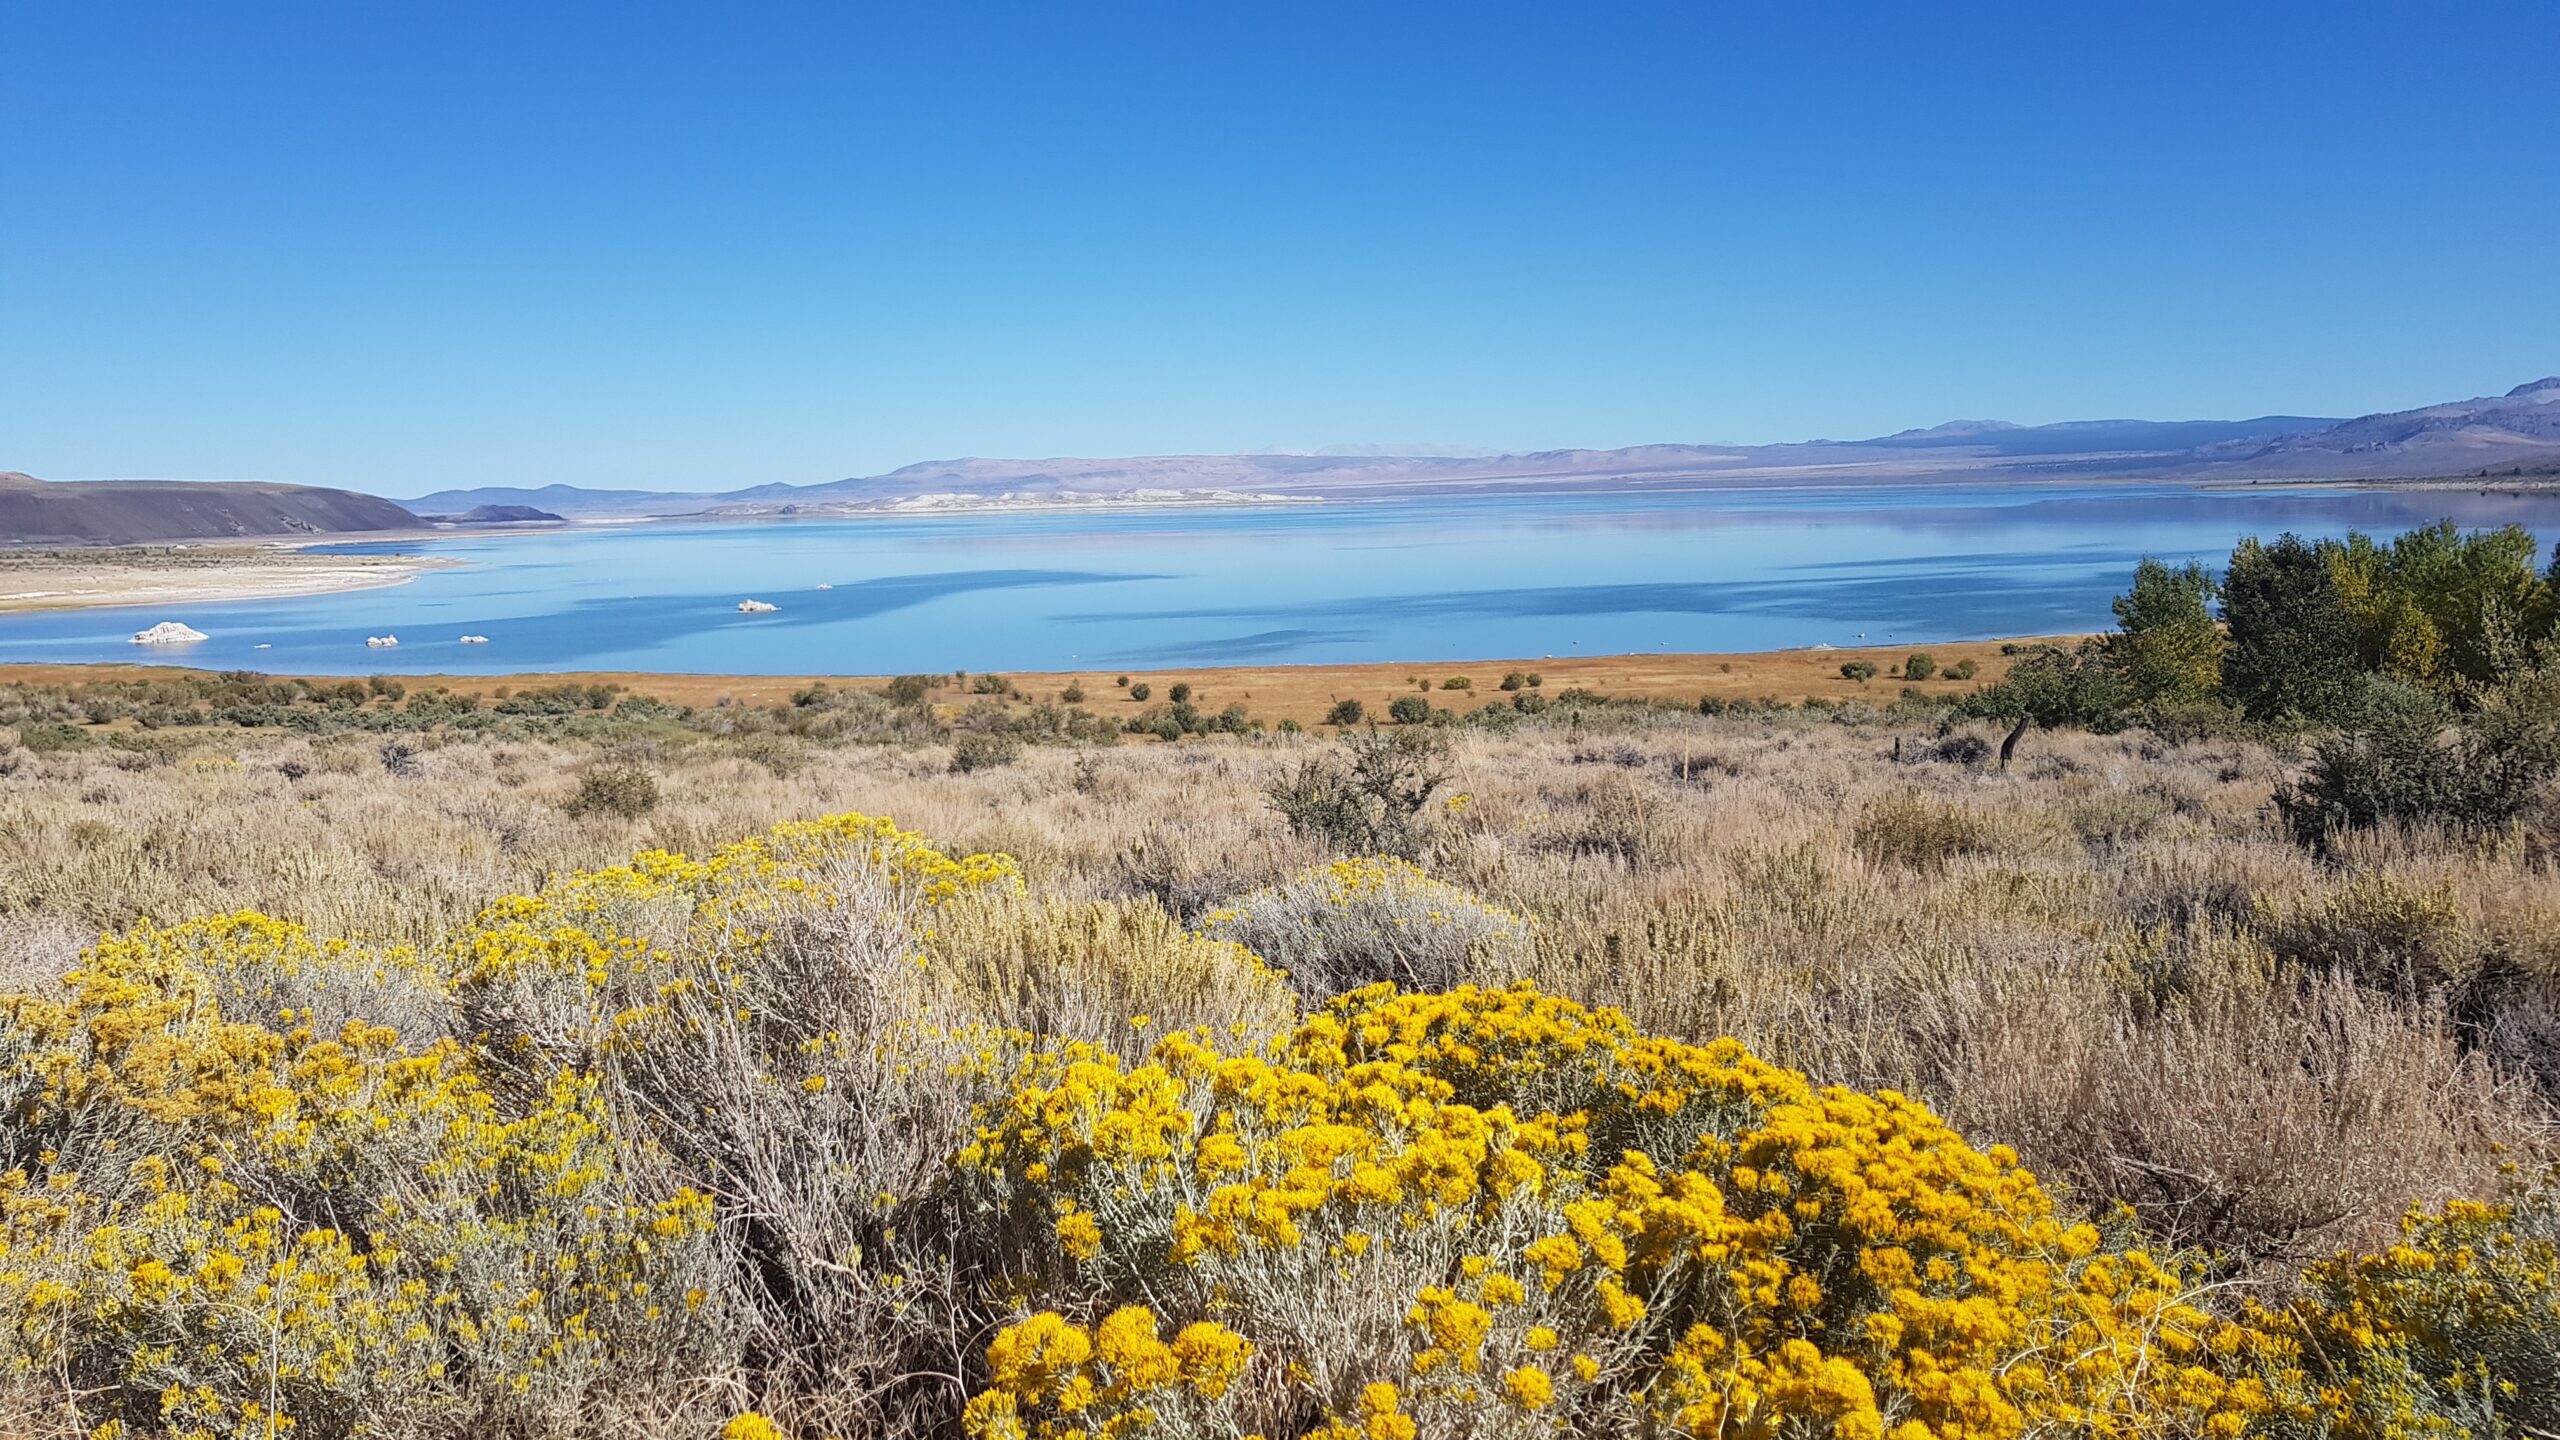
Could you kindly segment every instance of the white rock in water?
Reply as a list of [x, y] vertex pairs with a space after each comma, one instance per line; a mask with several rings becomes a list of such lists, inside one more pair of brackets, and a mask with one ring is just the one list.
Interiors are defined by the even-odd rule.
[[740, 613], [768, 613], [777, 611], [779, 607], [774, 604], [754, 599], [740, 601], [736, 608]]
[[131, 643], [146, 645], [168, 645], [197, 643], [208, 639], [206, 634], [182, 623], [174, 622], [163, 622], [131, 636]]
[[488, 636], [466, 634], [459, 637], [461, 644], [489, 644]]
[[396, 635], [368, 636], [366, 642], [369, 647], [380, 648], [396, 647], [400, 642]]
[[818, 590], [825, 591], [835, 588], [830, 583], [821, 583], [814, 587]]

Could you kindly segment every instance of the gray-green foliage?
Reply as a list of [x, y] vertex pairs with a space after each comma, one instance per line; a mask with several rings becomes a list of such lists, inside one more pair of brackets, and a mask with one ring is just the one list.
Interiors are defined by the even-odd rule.
[[2514, 678], [2485, 695], [2474, 714], [2459, 717], [2445, 700], [2407, 680], [2370, 679], [2361, 688], [2357, 712], [2337, 730], [2314, 741], [2302, 776], [2275, 793], [2279, 811], [2299, 842], [2324, 848], [2339, 831], [2397, 823], [2431, 823], [2474, 831], [2506, 824], [2523, 812], [2560, 769], [2560, 676], [2535, 674]]
[[1418, 855], [1427, 845], [1432, 831], [1424, 811], [1436, 791], [1448, 780], [1449, 745], [1444, 737], [1429, 729], [1403, 729], [1373, 733], [1345, 733], [1334, 750], [1302, 761], [1265, 792], [1267, 798], [1297, 834], [1321, 841], [1340, 853]]
[[1340, 862], [1239, 899], [1212, 915], [1205, 930], [1212, 937], [1233, 942], [1286, 972], [1304, 996], [1321, 999], [1382, 980], [1416, 990], [1441, 990], [1470, 978], [1481, 966], [1497, 979], [1518, 971], [1530, 952], [1530, 926], [1525, 920], [1399, 862], [1375, 859]]
[[582, 817], [600, 815], [635, 818], [654, 809], [660, 801], [660, 789], [656, 776], [638, 765], [618, 764], [593, 769], [581, 777], [578, 787], [564, 808], [571, 814]]

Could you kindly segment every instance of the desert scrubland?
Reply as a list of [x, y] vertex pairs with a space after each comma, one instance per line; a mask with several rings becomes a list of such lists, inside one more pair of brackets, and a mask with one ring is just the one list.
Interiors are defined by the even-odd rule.
[[2303, 760], [2284, 736], [2030, 731], [2003, 767], [2008, 724], [1929, 699], [1720, 713], [1580, 696], [1502, 720], [1104, 745], [1020, 704], [846, 690], [678, 715], [602, 690], [389, 725], [432, 699], [383, 681], [219, 727], [49, 689], [19, 691], [0, 811], [9, 1129], [9, 1423], [27, 1433], [382, 1434], [1279, 1434], [1812, 1433], [2395, 1433], [2387, 1417], [2475, 1404], [2459, 1379], [2548, 1357], [2548, 1191], [2560, 1018], [2560, 896], [2547, 806], [2493, 828], [2395, 823], [2304, 845], [2272, 802]]

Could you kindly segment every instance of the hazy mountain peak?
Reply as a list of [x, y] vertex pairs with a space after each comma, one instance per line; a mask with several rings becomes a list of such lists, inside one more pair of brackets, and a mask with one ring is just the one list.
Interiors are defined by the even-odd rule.
[[2554, 375], [2523, 384], [2508, 392], [2506, 398], [2546, 397], [2560, 399], [2560, 375]]
[[1998, 420], [1953, 420], [1922, 429], [1906, 429], [1884, 438], [1889, 440], [1896, 439], [1939, 438], [2013, 431], [2023, 428], [2016, 423]]

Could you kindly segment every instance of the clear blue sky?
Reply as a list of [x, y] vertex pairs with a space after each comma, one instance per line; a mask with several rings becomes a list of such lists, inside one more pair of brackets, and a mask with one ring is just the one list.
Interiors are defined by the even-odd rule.
[[2495, 391], [2560, 368], [2560, 3], [1447, 5], [1266, 3], [816, 4], [0, 3], [0, 466], [56, 477], [269, 477], [408, 494], [446, 484], [731, 485], [825, 480], [938, 456], [1164, 453], [1416, 441], [1507, 448], [1865, 435], [1950, 419], [2352, 413]]

